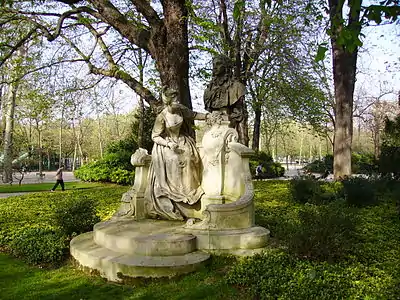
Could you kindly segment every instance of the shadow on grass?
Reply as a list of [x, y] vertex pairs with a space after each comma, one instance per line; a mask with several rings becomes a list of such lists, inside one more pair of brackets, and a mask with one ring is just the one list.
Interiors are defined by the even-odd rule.
[[122, 285], [110, 283], [99, 277], [87, 275], [81, 271], [74, 269], [69, 265], [53, 270], [46, 270], [25, 265], [24, 263], [4, 254], [0, 254], [0, 300], [10, 299], [111, 299], [115, 300], [122, 299], [200, 299], [246, 299], [245, 295], [239, 295], [237, 290], [226, 284], [223, 278], [223, 274], [211, 266], [193, 274], [186, 275], [176, 279], [155, 280], [143, 285]]

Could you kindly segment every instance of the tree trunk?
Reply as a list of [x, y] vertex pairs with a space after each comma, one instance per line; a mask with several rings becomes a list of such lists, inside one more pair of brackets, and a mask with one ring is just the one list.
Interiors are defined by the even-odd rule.
[[343, 178], [347, 176], [351, 175], [351, 155], [353, 128], [353, 97], [355, 81], [355, 76], [357, 56], [357, 51], [350, 53], [346, 52], [342, 47], [333, 42], [333, 66], [335, 93], [335, 121], [334, 144], [334, 175], [335, 179]]
[[3, 173], [3, 182], [7, 183], [12, 181], [12, 168], [13, 142], [14, 122], [14, 118], [16, 102], [16, 95], [18, 87], [18, 83], [12, 83], [9, 87], [8, 94], [5, 100], [6, 102], [3, 107], [5, 114], [4, 112], [5, 121], [3, 147], [3, 153], [4, 157], [3, 164], [4, 168]]
[[171, 0], [167, 1], [162, 1], [164, 14], [164, 20], [162, 25], [153, 36], [149, 45], [149, 50], [156, 61], [156, 65], [160, 75], [162, 85], [168, 86], [177, 90], [179, 94], [180, 103], [192, 109], [189, 86], [189, 60], [188, 37], [187, 21], [188, 17], [188, 13], [185, 0]]
[[255, 116], [253, 128], [252, 147], [253, 150], [255, 151], [259, 151], [260, 137], [261, 118], [261, 110], [258, 106], [254, 108]]
[[99, 146], [100, 154], [100, 158], [103, 158], [103, 141], [101, 131], [101, 122], [100, 117], [98, 112], [97, 116], [98, 126], [98, 132]]
[[75, 171], [76, 167], [77, 153], [77, 141], [75, 141], [74, 151], [73, 158], [72, 171]]
[[[6, 112], [5, 114], [6, 108], [6, 98], [4, 95], [4, 85], [0, 85], [0, 101], [1, 117], [1, 125], [0, 127], [2, 128], [1, 137], [2, 137], [0, 145], [2, 145], [4, 141], [5, 128], [6, 120]], [[1, 80], [4, 80], [4, 76], [0, 76]]]
[[246, 146], [250, 145], [249, 144], [248, 127], [248, 114], [247, 107], [244, 101], [242, 101], [243, 105], [242, 111], [243, 113], [243, 117], [242, 121], [238, 123], [236, 130], [238, 131], [239, 138], [239, 142]]
[[63, 129], [63, 125], [64, 111], [64, 107], [63, 107], [60, 121], [59, 134], [59, 166], [57, 167], [60, 167], [62, 163], [62, 145]]
[[347, 25], [343, 22], [344, 6], [344, 1], [334, 0], [329, 0], [331, 40], [333, 59], [333, 75], [335, 94], [335, 121], [334, 144], [334, 176], [336, 180], [351, 175], [351, 154], [353, 131], [353, 98], [355, 82], [358, 46], [350, 47], [350, 41], [339, 44], [338, 40], [342, 37], [344, 30], [349, 30], [358, 36], [361, 30], [361, 23], [359, 20], [362, 0], [348, 1], [349, 12]]
[[39, 145], [38, 149], [39, 153], [38, 152], [39, 159], [38, 166], [39, 170], [40, 178], [42, 178], [43, 168], [43, 158], [42, 141], [42, 134], [40, 129], [38, 127], [38, 147]]
[[[144, 103], [143, 99], [140, 95], [139, 98], [139, 116], [138, 137], [138, 146], [139, 148], [143, 148], [144, 133]], [[143, 86], [144, 80], [144, 67], [142, 53], [141, 49], [139, 49], [138, 57], [139, 59], [139, 81]]]

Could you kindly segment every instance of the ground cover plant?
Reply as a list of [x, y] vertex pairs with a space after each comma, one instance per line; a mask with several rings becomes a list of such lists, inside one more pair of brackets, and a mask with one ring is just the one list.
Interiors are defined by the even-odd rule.
[[[313, 187], [320, 196], [307, 198], [294, 192], [290, 181], [255, 181], [256, 223], [271, 230], [270, 246], [265, 252], [252, 258], [214, 257], [210, 264], [199, 272], [170, 280], [150, 281], [133, 281], [126, 286], [110, 284], [96, 276], [92, 277], [73, 268], [69, 262], [47, 269], [32, 267], [7, 255], [0, 255], [0, 299], [7, 299], [108, 299], [114, 297], [121, 299], [396, 299], [400, 293], [400, 226], [399, 213], [396, 206], [400, 188], [400, 184], [392, 180], [378, 182], [318, 183], [319, 188]], [[60, 200], [66, 209], [74, 209], [67, 204], [81, 198], [76, 206], [84, 205], [95, 210], [95, 215], [101, 219], [109, 218], [118, 206], [120, 197], [127, 187], [107, 186], [97, 189], [66, 192], [69, 196], [64, 200], [59, 197], [65, 193], [42, 193], [0, 200], [0, 234], [2, 246], [9, 244], [20, 237], [18, 227], [55, 229], [54, 220], [55, 203]], [[374, 201], [353, 201], [357, 196], [357, 188], [367, 186], [374, 191]], [[361, 190], [358, 195], [366, 197]]]

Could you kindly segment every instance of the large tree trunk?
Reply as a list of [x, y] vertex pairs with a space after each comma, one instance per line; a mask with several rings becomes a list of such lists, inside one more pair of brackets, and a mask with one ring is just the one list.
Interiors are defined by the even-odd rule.
[[333, 42], [333, 63], [335, 94], [335, 117], [334, 150], [334, 177], [337, 179], [351, 175], [351, 155], [353, 128], [353, 97], [355, 82], [355, 76], [357, 57], [357, 51], [350, 53], [346, 52], [342, 47]]
[[[144, 132], [144, 103], [143, 99], [140, 95], [139, 98], [139, 116], [138, 137], [138, 141], [137, 143], [139, 148], [143, 148]], [[138, 52], [139, 66], [139, 81], [143, 86], [144, 80], [144, 66], [142, 52], [140, 48]]]
[[188, 33], [187, 24], [188, 14], [185, 0], [170, 0], [168, 1], [162, 1], [163, 5], [164, 17], [163, 25], [159, 29], [150, 42], [149, 48], [152, 55], [156, 60], [156, 65], [160, 75], [162, 86], [166, 85], [177, 90], [179, 94], [180, 103], [192, 109], [188, 79], [189, 77], [189, 62]]
[[13, 142], [14, 122], [14, 118], [16, 102], [16, 95], [18, 87], [18, 83], [12, 83], [9, 87], [8, 94], [5, 100], [6, 102], [3, 107], [4, 111], [5, 123], [3, 141], [3, 153], [4, 157], [3, 164], [4, 167], [3, 172], [3, 182], [7, 183], [12, 182], [12, 178]]
[[261, 118], [261, 109], [257, 107], [255, 109], [254, 108], [255, 116], [253, 128], [252, 147], [253, 150], [255, 151], [259, 151], [260, 137]]
[[333, 56], [333, 74], [335, 94], [335, 121], [334, 144], [334, 176], [336, 180], [351, 175], [351, 154], [353, 130], [353, 98], [355, 82], [358, 46], [350, 47], [350, 41], [339, 43], [339, 37], [342, 37], [344, 30], [349, 30], [354, 34], [359, 34], [361, 30], [361, 24], [359, 19], [362, 0], [349, 1], [348, 24], [343, 23], [344, 6], [344, 1], [336, 0], [329, 0], [331, 31], [331, 40]]

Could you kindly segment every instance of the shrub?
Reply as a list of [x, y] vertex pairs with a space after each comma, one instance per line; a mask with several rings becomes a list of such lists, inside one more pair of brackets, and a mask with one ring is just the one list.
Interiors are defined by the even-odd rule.
[[94, 203], [94, 200], [90, 199], [86, 196], [81, 196], [77, 193], [75, 193], [58, 203], [57, 204], [54, 210], [53, 218], [56, 225], [59, 226], [61, 231], [68, 236], [72, 236], [75, 234], [80, 234], [86, 232], [91, 231], [94, 225], [101, 220], [96, 214], [96, 211]]
[[375, 267], [358, 264], [339, 263], [333, 264], [306, 261], [294, 258], [280, 250], [269, 250], [261, 254], [239, 260], [228, 273], [226, 278], [228, 283], [245, 288], [254, 299], [322, 299], [326, 300], [333, 299], [397, 299], [398, 288], [394, 286], [396, 281], [389, 274]]
[[256, 152], [256, 154], [251, 158], [249, 163], [251, 172], [254, 174], [256, 169], [258, 165], [262, 164], [262, 174], [259, 178], [272, 178], [281, 177], [283, 176], [285, 172], [285, 168], [278, 162], [274, 162], [272, 156], [264, 152], [260, 151], [261, 152]]
[[333, 156], [329, 154], [328, 154], [321, 160], [317, 160], [310, 163], [305, 166], [304, 169], [305, 170], [309, 172], [318, 173], [323, 173], [326, 171], [333, 173]]
[[290, 190], [292, 198], [295, 202], [304, 204], [306, 203], [319, 204], [323, 204], [334, 200], [341, 197], [341, 186], [337, 186], [324, 183], [318, 181], [312, 178], [306, 177], [301, 177], [299, 178], [295, 178], [290, 181]]
[[379, 163], [379, 171], [382, 175], [386, 176], [391, 175], [393, 174], [395, 178], [400, 178], [400, 147], [398, 146], [392, 146], [386, 145], [384, 144], [381, 149], [381, 153], [380, 155], [378, 165]]
[[115, 168], [117, 169], [113, 169], [110, 174], [110, 181], [114, 183], [125, 185], [132, 185], [134, 180], [134, 172], [123, 169]]
[[[134, 177], [134, 171], [112, 166], [116, 163], [105, 160], [101, 160], [83, 166], [75, 171], [74, 174], [76, 177], [84, 181], [106, 182], [110, 182], [114, 183], [127, 185], [132, 184]], [[108, 155], [108, 160], [110, 157]]]
[[376, 189], [372, 181], [364, 178], [353, 177], [342, 181], [343, 185], [343, 190], [345, 197], [347, 203], [352, 206], [361, 207], [371, 205], [376, 203], [377, 201]]
[[377, 173], [378, 169], [378, 165], [374, 155], [371, 153], [353, 153], [352, 156], [352, 172], [356, 174], [370, 174]]
[[62, 232], [53, 229], [45, 228], [27, 228], [20, 231], [13, 240], [10, 245], [10, 247], [12, 254], [23, 259], [30, 264], [42, 265], [43, 264], [57, 265], [64, 261], [68, 252], [68, 240]]
[[[377, 172], [378, 168], [377, 163], [373, 154], [367, 153], [352, 153], [352, 169], [353, 173], [366, 174], [372, 174]], [[333, 155], [327, 155], [321, 160], [317, 160], [310, 163], [305, 166], [304, 169], [309, 172], [318, 173], [323, 173], [326, 171], [333, 173]]]
[[289, 251], [299, 257], [320, 260], [327, 260], [331, 261], [339, 259], [349, 254], [354, 236], [357, 219], [355, 213], [344, 205], [343, 201], [337, 201], [326, 205], [317, 206], [310, 204], [304, 206], [298, 209], [297, 220], [293, 220], [290, 224], [289, 236], [287, 238], [288, 247]]
[[290, 188], [292, 199], [296, 202], [304, 204], [308, 202], [315, 203], [316, 198], [321, 194], [320, 186], [316, 180], [310, 178], [303, 177], [299, 178], [295, 178], [290, 181]]

